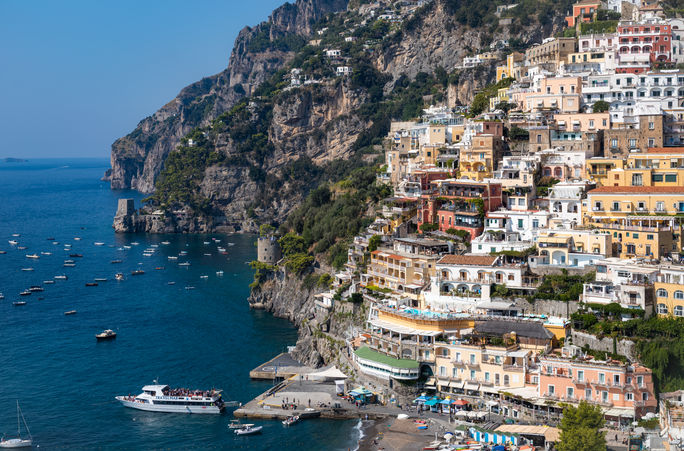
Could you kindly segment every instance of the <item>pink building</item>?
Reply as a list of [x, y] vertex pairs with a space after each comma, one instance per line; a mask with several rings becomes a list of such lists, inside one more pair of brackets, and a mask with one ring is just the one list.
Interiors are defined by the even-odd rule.
[[539, 396], [570, 402], [588, 401], [606, 408], [606, 415], [620, 416], [623, 421], [629, 417], [638, 419], [648, 412], [655, 412], [657, 407], [652, 374], [651, 370], [639, 364], [625, 364], [615, 361], [575, 360], [559, 357], [546, 356], [540, 357]]

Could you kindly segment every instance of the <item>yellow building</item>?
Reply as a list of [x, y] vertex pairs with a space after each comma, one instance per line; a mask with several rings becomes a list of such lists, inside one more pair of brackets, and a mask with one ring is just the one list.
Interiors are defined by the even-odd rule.
[[504, 102], [508, 103], [510, 99], [509, 100], [508, 92], [509, 88], [501, 88], [497, 90], [497, 95], [489, 99], [490, 104], [489, 107], [490, 110], [495, 110], [498, 104]]
[[659, 259], [664, 257], [677, 250], [676, 242], [674, 242], [672, 228], [668, 226], [655, 225], [650, 227], [649, 226], [627, 225], [612, 223], [601, 223], [596, 225], [600, 230], [611, 234], [613, 241], [613, 255], [622, 259], [635, 258], [652, 258]]
[[678, 266], [662, 266], [654, 284], [654, 288], [656, 296], [656, 310], [659, 316], [669, 316], [684, 317], [684, 267]]
[[615, 186], [609, 179], [609, 172], [614, 169], [621, 169], [624, 167], [625, 163], [624, 159], [620, 158], [600, 157], [594, 157], [586, 160], [586, 169], [588, 178], [599, 186]]
[[680, 187], [684, 186], [684, 148], [653, 148], [641, 153], [634, 153], [629, 155], [622, 170], [615, 169], [609, 174], [607, 183], [612, 186], [657, 186]]
[[499, 81], [505, 78], [515, 78], [515, 70], [517, 66], [523, 63], [525, 58], [523, 54], [518, 52], [513, 52], [507, 56], [505, 65], [496, 67], [496, 81]]
[[493, 173], [496, 168], [496, 163], [502, 159], [503, 155], [503, 142], [499, 136], [493, 135], [479, 135], [473, 138], [471, 147], [461, 149], [459, 161], [459, 170], [462, 178], [479, 181], [493, 177]]

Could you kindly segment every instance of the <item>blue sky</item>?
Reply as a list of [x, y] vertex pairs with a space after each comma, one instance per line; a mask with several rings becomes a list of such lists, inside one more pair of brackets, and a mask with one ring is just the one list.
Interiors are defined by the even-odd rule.
[[82, 0], [39, 1], [27, 0], [0, 0], [0, 153], [0, 157], [108, 157], [112, 141], [131, 131], [139, 121], [173, 98], [184, 86], [225, 69], [237, 32], [246, 25], [252, 26], [267, 18], [271, 11], [286, 0], [252, 0], [248, 2], [232, 0]]

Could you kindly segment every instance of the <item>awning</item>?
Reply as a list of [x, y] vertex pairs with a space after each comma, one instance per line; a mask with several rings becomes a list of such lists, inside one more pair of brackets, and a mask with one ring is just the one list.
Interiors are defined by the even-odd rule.
[[434, 406], [440, 402], [440, 400], [436, 398], [434, 398], [425, 402], [424, 405], [429, 406]]
[[468, 402], [462, 399], [460, 399], [453, 401], [453, 404], [459, 406], [463, 406], [469, 404]]
[[489, 407], [498, 406], [499, 404], [499, 402], [491, 400], [490, 401], [486, 401], [485, 404]]
[[447, 399], [440, 401], [440, 404], [445, 405], [450, 405], [454, 402], [448, 399]]
[[467, 383], [466, 383], [464, 388], [467, 390], [478, 390], [479, 388], [479, 384]]

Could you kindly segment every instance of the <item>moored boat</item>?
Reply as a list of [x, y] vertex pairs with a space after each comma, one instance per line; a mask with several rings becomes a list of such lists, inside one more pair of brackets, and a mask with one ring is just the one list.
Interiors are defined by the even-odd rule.
[[147, 385], [143, 387], [143, 393], [136, 396], [118, 396], [115, 398], [126, 407], [142, 410], [157, 412], [180, 413], [220, 414], [224, 411], [225, 406], [221, 396], [221, 390], [193, 390], [181, 388], [172, 389], [167, 385]]
[[[7, 439], [3, 436], [0, 440], [0, 448], [9, 449], [27, 448], [32, 447], [33, 443], [30, 431], [27, 424], [22, 412], [19, 406], [19, 402], [17, 400], [17, 437], [15, 438]], [[27, 432], [29, 438], [22, 438], [20, 424], [21, 426], [20, 417], [23, 422]]]
[[132, 277], [133, 276], [142, 275], [145, 273], [143, 270], [135, 270], [131, 272]]
[[25, 290], [21, 292], [20, 291], [20, 296], [27, 296], [32, 294], [33, 293], [29, 290]]
[[237, 435], [249, 435], [260, 434], [263, 428], [263, 426], [254, 426], [256, 427], [249, 426], [251, 427], [240, 428], [242, 429], [237, 429], [233, 432]]
[[120, 260], [116, 259], [118, 260], [113, 260], [109, 263], [113, 264], [117, 264], [122, 263], [122, 260]]
[[17, 301], [13, 302], [13, 305], [16, 306], [23, 306], [27, 304], [27, 302], [23, 301]]
[[85, 283], [86, 288], [87, 287], [91, 287], [98, 286], [98, 283], [96, 282], [88, 282], [90, 283]]
[[113, 330], [107, 329], [100, 333], [95, 335], [95, 336], [98, 341], [109, 340], [116, 338], [117, 334]]
[[283, 419], [282, 423], [283, 425], [288, 426], [292, 425], [300, 421], [300, 417], [297, 415], [287, 417], [284, 421]]
[[26, 258], [35, 259], [39, 259], [40, 257], [40, 256], [34, 253], [35, 254], [25, 254]]
[[70, 254], [69, 253], [69, 257], [74, 258], [82, 258], [83, 256], [82, 254], [74, 253]]
[[115, 275], [115, 279], [118, 281], [120, 281], [124, 280], [124, 276], [123, 273], [118, 273]]
[[67, 280], [68, 278], [68, 276], [64, 275], [58, 275], [53, 277], [55, 278], [53, 279], [60, 280]]
[[105, 278], [94, 278], [94, 281], [97, 282], [105, 282], [109, 279]]
[[77, 311], [75, 310], [70, 310], [72, 311], [68, 311], [64, 312], [64, 315], [72, 315], [77, 313]]
[[20, 270], [27, 272], [33, 271], [35, 270], [31, 267], [27, 267], [29, 268], [23, 268]]

